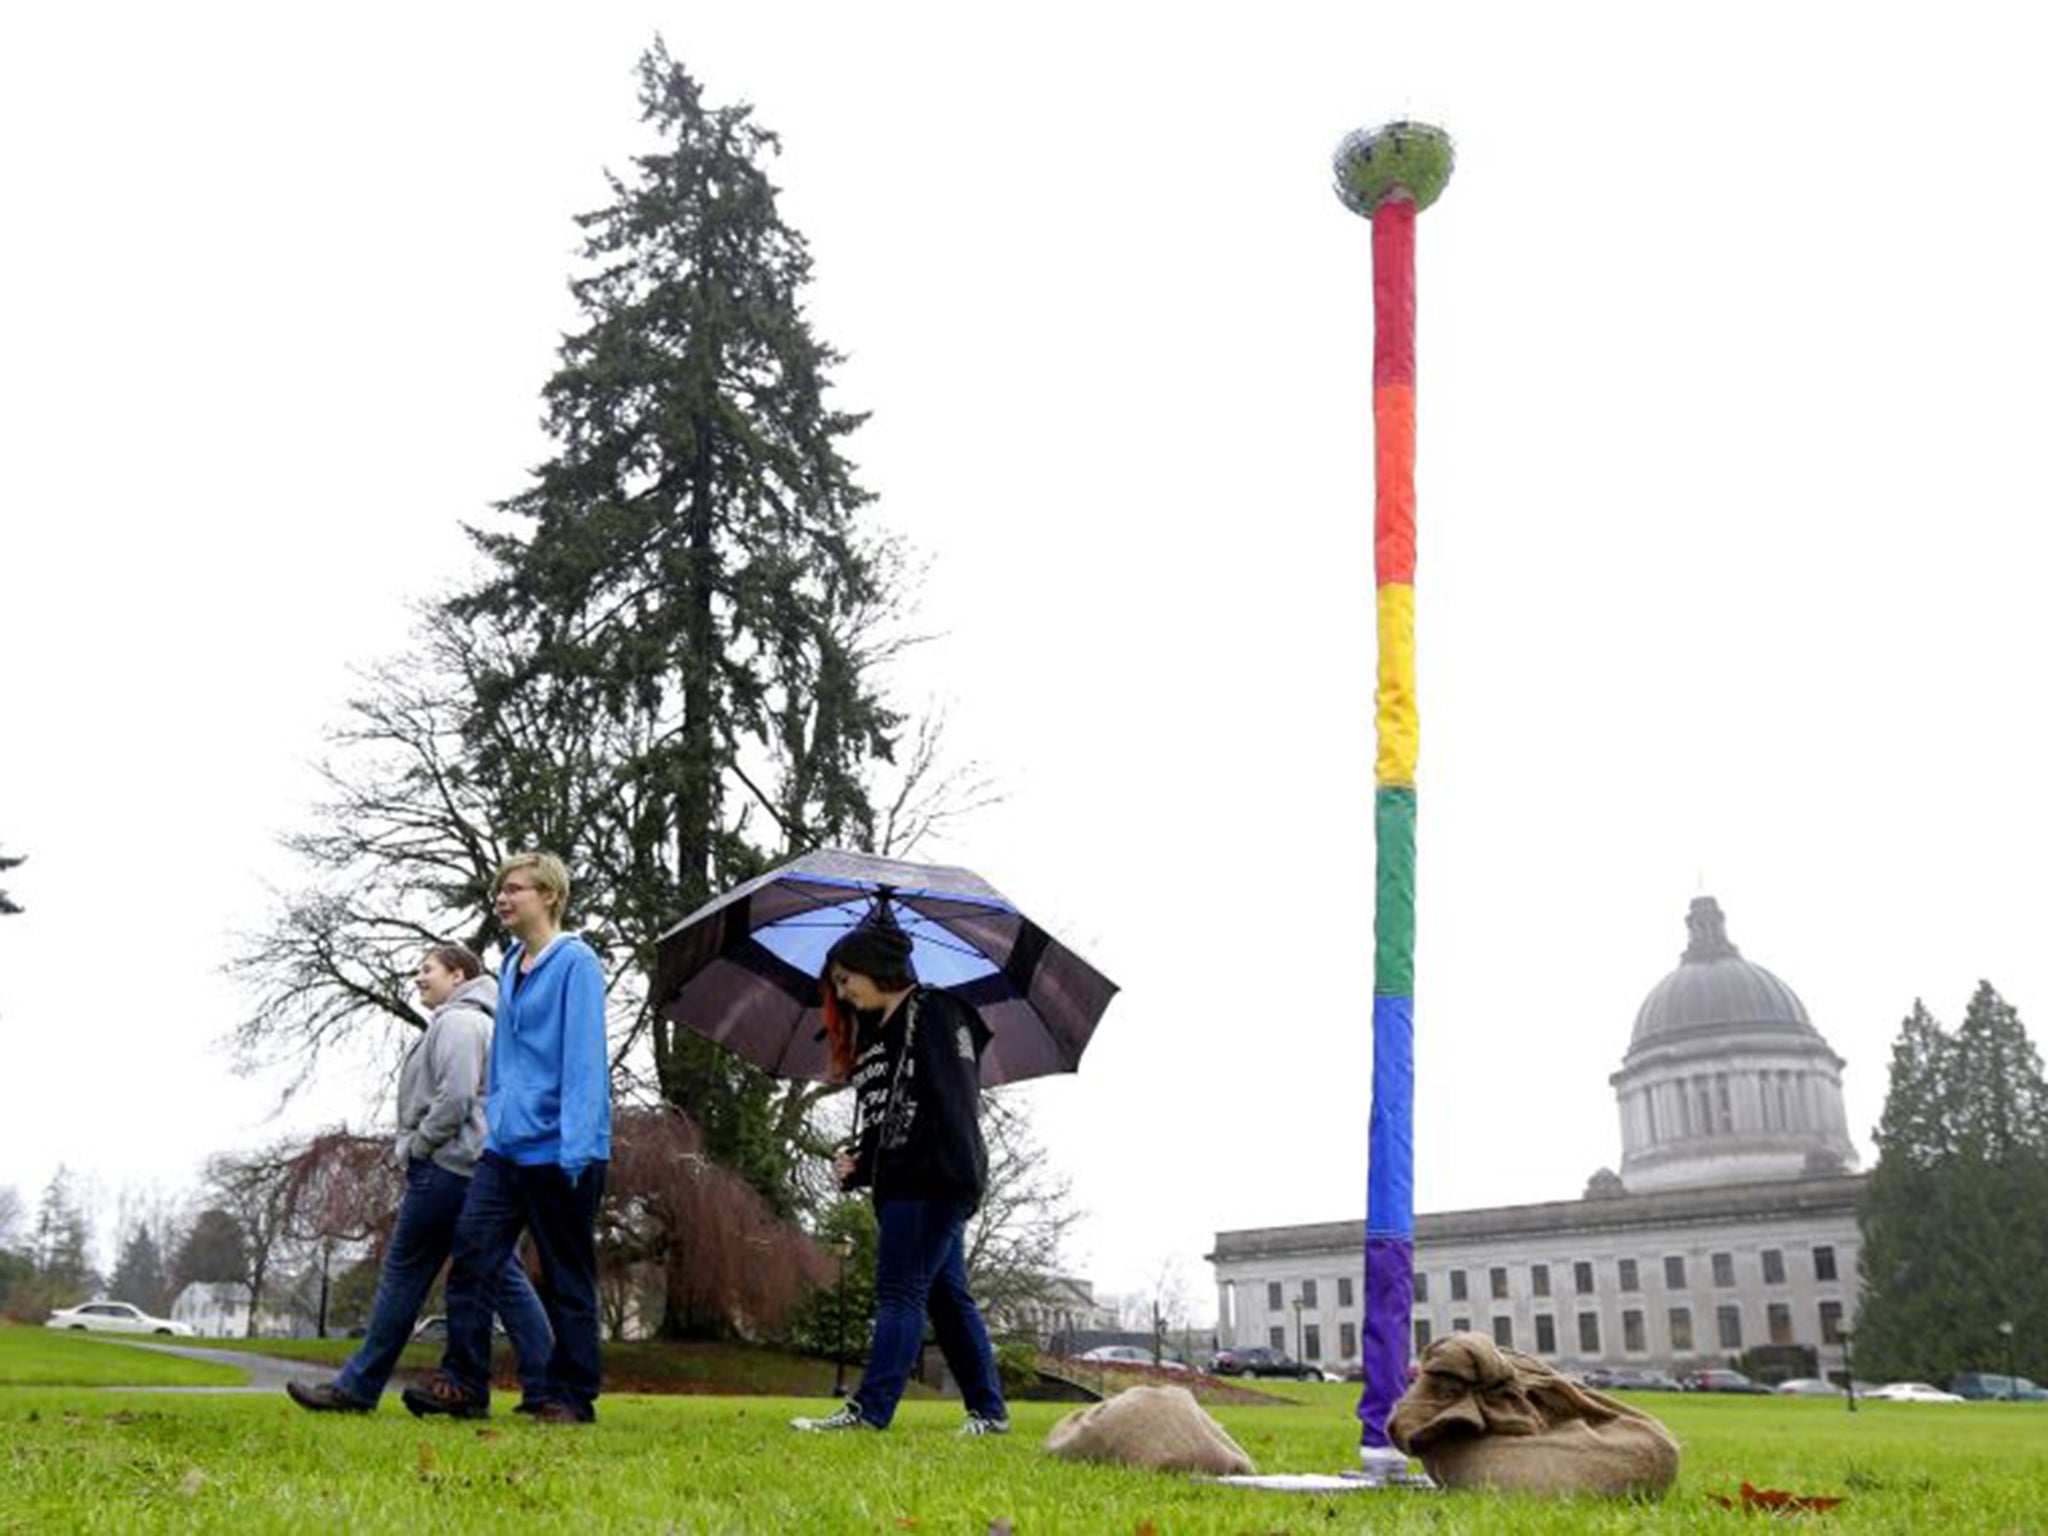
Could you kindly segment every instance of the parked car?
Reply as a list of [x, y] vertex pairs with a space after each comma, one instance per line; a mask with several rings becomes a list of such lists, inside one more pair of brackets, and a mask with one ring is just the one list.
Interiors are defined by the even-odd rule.
[[1956, 1404], [1964, 1402], [1964, 1398], [1956, 1394], [1939, 1390], [1926, 1383], [1914, 1382], [1892, 1382], [1872, 1389], [1865, 1395], [1874, 1400], [1900, 1402]]
[[2027, 1378], [1995, 1373], [1965, 1373], [1954, 1378], [1949, 1384], [1950, 1391], [1969, 1400], [2012, 1400], [2030, 1402], [2048, 1401], [2048, 1391]]
[[76, 1307], [54, 1311], [45, 1325], [51, 1329], [185, 1337], [194, 1337], [195, 1331], [191, 1325], [175, 1320], [155, 1317], [126, 1302], [103, 1300], [86, 1303]]
[[1156, 1362], [1151, 1351], [1138, 1346], [1122, 1345], [1104, 1345], [1089, 1350], [1076, 1357], [1080, 1361], [1099, 1364], [1118, 1364], [1160, 1368], [1177, 1371], [1185, 1371], [1189, 1368], [1178, 1360], [1162, 1355]]
[[1770, 1390], [1737, 1370], [1713, 1368], [1697, 1371], [1685, 1378], [1683, 1384], [1686, 1390], [1694, 1391], [1757, 1394], [1768, 1394]]
[[1213, 1368], [1217, 1375], [1249, 1375], [1257, 1377], [1282, 1377], [1303, 1380], [1320, 1380], [1322, 1373], [1317, 1366], [1294, 1361], [1267, 1348], [1251, 1347], [1242, 1349], [1218, 1351]]
[[1817, 1378], [1794, 1378], [1777, 1385], [1773, 1390], [1776, 1395], [1803, 1396], [1843, 1396], [1843, 1389], [1832, 1382]]
[[1635, 1391], [1680, 1391], [1682, 1387], [1678, 1379], [1666, 1371], [1654, 1369], [1618, 1368], [1605, 1373], [1608, 1379], [1604, 1390]]

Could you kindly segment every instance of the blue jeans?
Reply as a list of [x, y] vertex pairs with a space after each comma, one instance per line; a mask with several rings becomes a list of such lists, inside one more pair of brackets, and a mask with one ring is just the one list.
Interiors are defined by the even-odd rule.
[[538, 1378], [525, 1386], [528, 1402], [563, 1404], [588, 1419], [601, 1386], [601, 1353], [594, 1230], [608, 1168], [604, 1162], [592, 1163], [574, 1180], [557, 1164], [520, 1165], [491, 1150], [480, 1159], [457, 1227], [447, 1288], [448, 1341], [442, 1368], [467, 1394], [488, 1403], [491, 1287], [524, 1230], [533, 1236], [542, 1272], [542, 1303], [553, 1332], [553, 1347]]
[[969, 1411], [990, 1420], [1007, 1418], [987, 1331], [967, 1285], [964, 1257], [964, 1227], [969, 1208], [959, 1201], [894, 1197], [878, 1205], [877, 1305], [870, 1359], [853, 1399], [864, 1419], [880, 1428], [889, 1425], [919, 1354], [927, 1311], [938, 1343]]
[[[407, 1168], [407, 1189], [381, 1269], [365, 1341], [339, 1372], [334, 1384], [345, 1395], [368, 1404], [377, 1403], [411, 1334], [419, 1309], [448, 1256], [471, 1181], [426, 1159], [414, 1159]], [[523, 1384], [532, 1391], [553, 1345], [546, 1314], [516, 1256], [509, 1256], [500, 1271], [492, 1302], [511, 1339]]]

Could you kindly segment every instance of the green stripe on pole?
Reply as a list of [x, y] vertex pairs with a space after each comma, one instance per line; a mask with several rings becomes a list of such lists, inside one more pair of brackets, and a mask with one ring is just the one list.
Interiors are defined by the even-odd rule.
[[1375, 792], [1376, 860], [1376, 898], [1374, 990], [1377, 995], [1412, 997], [1415, 918], [1415, 866], [1416, 791], [1411, 787], [1381, 787]]

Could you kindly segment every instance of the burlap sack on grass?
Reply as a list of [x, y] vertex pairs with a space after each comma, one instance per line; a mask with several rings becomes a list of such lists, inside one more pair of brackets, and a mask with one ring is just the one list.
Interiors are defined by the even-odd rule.
[[1062, 1418], [1051, 1430], [1044, 1445], [1051, 1454], [1067, 1458], [1111, 1462], [1158, 1470], [1218, 1475], [1249, 1474], [1256, 1470], [1250, 1458], [1217, 1422], [1202, 1409], [1188, 1389], [1178, 1386], [1137, 1386]]
[[1386, 1429], [1395, 1446], [1421, 1458], [1430, 1476], [1443, 1485], [1551, 1495], [1639, 1496], [1661, 1494], [1674, 1482], [1678, 1468], [1680, 1447], [1659, 1422], [1632, 1407], [1569, 1380], [1542, 1360], [1501, 1348], [1482, 1335], [1455, 1332], [1431, 1343], [1422, 1354], [1420, 1374], [1394, 1409]]

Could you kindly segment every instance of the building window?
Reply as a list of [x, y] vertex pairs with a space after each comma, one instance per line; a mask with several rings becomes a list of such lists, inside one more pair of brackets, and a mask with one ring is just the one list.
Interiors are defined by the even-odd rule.
[[1550, 1313], [1536, 1315], [1535, 1320], [1536, 1352], [1544, 1355], [1555, 1354], [1557, 1349], [1554, 1317]]
[[1452, 1331], [1461, 1333], [1470, 1331], [1471, 1327], [1469, 1317], [1463, 1316], [1454, 1316], [1452, 1320]]
[[1685, 1260], [1683, 1256], [1666, 1256], [1663, 1261], [1665, 1288], [1669, 1290], [1684, 1290], [1687, 1284]]
[[1501, 1300], [1508, 1298], [1508, 1270], [1504, 1267], [1496, 1266], [1489, 1269], [1490, 1294], [1492, 1299]]
[[1594, 1269], [1592, 1263], [1585, 1261], [1579, 1261], [1574, 1264], [1574, 1283], [1576, 1293], [1582, 1295], [1592, 1294], [1594, 1290]]
[[1468, 1300], [1467, 1289], [1466, 1272], [1462, 1269], [1452, 1269], [1450, 1274], [1451, 1300], [1456, 1301]]
[[1628, 1309], [1623, 1312], [1623, 1347], [1626, 1352], [1639, 1354], [1646, 1352], [1644, 1313], [1637, 1309]]
[[1413, 1287], [1412, 1292], [1413, 1300], [1417, 1302], [1426, 1302], [1429, 1298], [1428, 1278], [1427, 1273], [1418, 1271], [1413, 1275]]
[[1339, 1324], [1340, 1336], [1340, 1348], [1342, 1359], [1351, 1360], [1358, 1358], [1357, 1331], [1356, 1323], [1344, 1322]]
[[1761, 1263], [1764, 1282], [1770, 1285], [1781, 1285], [1785, 1283], [1785, 1272], [1782, 1249], [1764, 1249], [1761, 1255]]
[[1348, 1308], [1354, 1305], [1353, 1279], [1349, 1276], [1340, 1276], [1337, 1282], [1337, 1289], [1338, 1307], [1343, 1308]]
[[1735, 1283], [1734, 1267], [1732, 1254], [1718, 1251], [1711, 1256], [1713, 1283], [1717, 1288], [1726, 1288], [1733, 1287]]
[[1831, 1282], [1837, 1279], [1835, 1251], [1831, 1245], [1815, 1246], [1812, 1251], [1814, 1273], [1816, 1281]]
[[1267, 1283], [1267, 1311], [1272, 1312], [1279, 1312], [1283, 1310], [1282, 1284], [1276, 1281]]
[[1531, 1284], [1532, 1294], [1537, 1297], [1546, 1297], [1550, 1296], [1550, 1273], [1548, 1264], [1538, 1263], [1531, 1266]]
[[1769, 1303], [1767, 1311], [1769, 1338], [1772, 1345], [1787, 1345], [1795, 1343], [1790, 1305], [1782, 1303]]
[[1743, 1348], [1742, 1339], [1741, 1311], [1738, 1305], [1722, 1305], [1717, 1308], [1717, 1330], [1719, 1346], [1725, 1350], [1739, 1351]]
[[1819, 1305], [1819, 1319], [1822, 1342], [1829, 1344], [1841, 1343], [1842, 1304], [1838, 1301], [1822, 1301]]
[[1510, 1349], [1514, 1347], [1512, 1318], [1508, 1316], [1495, 1316], [1492, 1320], [1492, 1333], [1495, 1344], [1504, 1349]]
[[1303, 1351], [1305, 1359], [1309, 1361], [1319, 1361], [1321, 1357], [1320, 1327], [1316, 1324], [1307, 1324], [1303, 1330]]
[[1431, 1340], [1431, 1325], [1428, 1319], [1415, 1319], [1412, 1325], [1414, 1344], [1414, 1351], [1418, 1356], [1425, 1350]]
[[1638, 1261], [1633, 1258], [1622, 1258], [1617, 1263], [1619, 1287], [1622, 1292], [1637, 1292], [1640, 1288]]
[[1717, 1074], [1715, 1081], [1716, 1089], [1716, 1128], [1719, 1134], [1732, 1134], [1733, 1122], [1729, 1082], [1726, 1074]]
[[1300, 1281], [1300, 1298], [1304, 1307], [1315, 1307], [1318, 1303], [1318, 1288], [1316, 1279], [1311, 1278]]
[[1694, 1348], [1691, 1314], [1688, 1307], [1674, 1307], [1669, 1310], [1667, 1318], [1671, 1347], [1674, 1352], [1691, 1352]]
[[1594, 1312], [1580, 1312], [1578, 1316], [1578, 1337], [1579, 1349], [1582, 1354], [1595, 1355], [1600, 1353], [1600, 1336], [1599, 1315]]
[[1274, 1326], [1269, 1329], [1269, 1347], [1273, 1353], [1284, 1357], [1286, 1353], [1286, 1339], [1284, 1326]]

